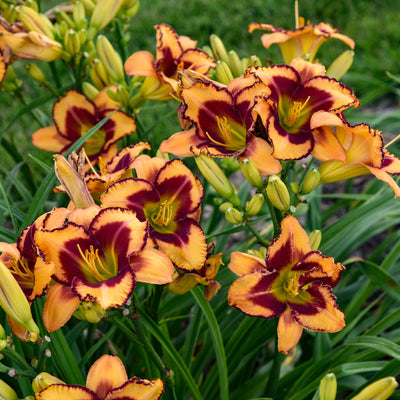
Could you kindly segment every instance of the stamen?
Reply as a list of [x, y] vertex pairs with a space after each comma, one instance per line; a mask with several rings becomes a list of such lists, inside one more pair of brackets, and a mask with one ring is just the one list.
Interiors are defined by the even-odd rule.
[[309, 95], [304, 103], [296, 101], [294, 101], [292, 106], [290, 109], [289, 115], [285, 120], [285, 125], [289, 127], [291, 127], [300, 117], [302, 112], [306, 106], [310, 98], [310, 96]]
[[33, 283], [33, 273], [29, 268], [27, 260], [23, 257], [22, 256], [18, 259], [16, 259], [10, 260], [9, 267], [10, 272], [14, 275], [15, 275], [19, 276], [22, 280], [27, 281], [32, 281]]
[[102, 260], [99, 255], [99, 249], [95, 249], [91, 244], [90, 247], [84, 254], [78, 243], [77, 245], [78, 250], [82, 258], [85, 262], [85, 267], [88, 267], [85, 272], [91, 275], [97, 282], [101, 282], [108, 279], [113, 276], [108, 269], [104, 266]]
[[291, 278], [286, 280], [283, 285], [284, 290], [292, 297], [296, 297], [297, 296], [299, 291], [298, 282], [298, 278], [296, 274]]
[[171, 222], [173, 213], [173, 208], [170, 204], [169, 206], [168, 200], [164, 200], [161, 204], [159, 208], [158, 213], [154, 212], [151, 216], [151, 220], [156, 224], [162, 226], [162, 225], [166, 226]]
[[245, 145], [245, 135], [241, 132], [233, 129], [226, 116], [220, 117], [222, 116], [216, 116], [217, 126], [219, 132], [222, 139], [221, 142], [212, 138], [208, 132], [205, 132], [210, 141], [219, 146], [231, 149], [242, 149]]
[[387, 144], [384, 146], [385, 149], [396, 142], [400, 137], [400, 134], [398, 135], [392, 140]]
[[[95, 174], [96, 178], [100, 179], [100, 177], [97, 172], [94, 168], [93, 164], [91, 162], [86, 153], [86, 151], [84, 151], [84, 155], [86, 160], [90, 167], [90, 168], [94, 174]], [[104, 164], [102, 160], [100, 156], [99, 159], [99, 165]], [[101, 172], [102, 174], [104, 173], [102, 172]], [[100, 168], [101, 170], [101, 167]]]

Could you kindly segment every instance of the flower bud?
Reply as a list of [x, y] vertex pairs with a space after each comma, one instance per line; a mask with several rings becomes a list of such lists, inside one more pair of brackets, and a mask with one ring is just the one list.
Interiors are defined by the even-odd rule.
[[219, 60], [224, 61], [228, 66], [229, 64], [229, 57], [225, 47], [222, 41], [217, 35], [213, 34], [210, 37], [210, 43], [214, 54], [216, 59]]
[[337, 383], [335, 374], [331, 373], [329, 373], [320, 381], [319, 392], [319, 399], [322, 400], [335, 400], [336, 398], [337, 387]]
[[314, 168], [309, 171], [306, 176], [302, 185], [301, 192], [303, 194], [307, 194], [313, 191], [320, 183], [320, 172], [316, 169]]
[[52, 24], [44, 14], [40, 14], [32, 8], [25, 6], [17, 6], [15, 9], [17, 18], [23, 23], [24, 27], [28, 31], [33, 31], [46, 36], [51, 39], [55, 39], [51, 28]]
[[64, 42], [66, 51], [71, 55], [76, 55], [80, 53], [81, 45], [79, 36], [73, 29], [69, 29], [66, 33], [65, 37], [64, 38]]
[[285, 211], [289, 209], [290, 205], [290, 196], [287, 188], [283, 181], [276, 175], [269, 176], [268, 184], [266, 190], [269, 199], [274, 207], [281, 211]]
[[251, 55], [247, 60], [247, 64], [246, 67], [251, 66], [262, 66], [262, 63], [259, 57], [255, 55]]
[[79, 28], [81, 24], [81, 21], [86, 20], [86, 17], [85, 8], [82, 2], [78, 1], [76, 1], [73, 6], [73, 22], [74, 20], [75, 27]]
[[96, 88], [100, 90], [102, 89], [110, 84], [107, 72], [103, 64], [100, 60], [96, 59], [95, 58], [92, 62], [92, 67], [91, 67], [89, 72], [91, 79], [96, 87]]
[[61, 155], [57, 154], [54, 155], [55, 165], [55, 172], [59, 181], [64, 187], [71, 200], [72, 200], [76, 208], [86, 209], [94, 203], [83, 177], [77, 172], [75, 168]]
[[15, 391], [7, 384], [2, 380], [0, 380], [0, 400], [18, 400], [18, 397]]
[[99, 91], [96, 87], [88, 82], [83, 82], [82, 84], [82, 88], [83, 92], [87, 98], [88, 98], [92, 101], [98, 95]]
[[230, 208], [234, 208], [233, 207], [232, 203], [228, 202], [226, 202], [222, 203], [219, 207], [219, 210], [224, 213]]
[[62, 8], [59, 7], [55, 9], [54, 14], [58, 22], [65, 22], [70, 30], [75, 28], [75, 24], [73, 20], [71, 18]]
[[252, 160], [248, 158], [247, 158], [243, 160], [242, 160], [240, 165], [241, 167], [242, 172], [248, 182], [259, 190], [262, 190], [264, 187], [264, 183], [259, 171], [258, 170], [256, 166]]
[[80, 0], [80, 1], [83, 5], [85, 9], [86, 13], [88, 13], [90, 15], [92, 14], [96, 6], [96, 3], [92, 0]]
[[[122, 60], [118, 53], [114, 49], [108, 39], [105, 36], [101, 35], [97, 38], [96, 46], [99, 57], [112, 81], [111, 83], [118, 83], [124, 81], [125, 77], [123, 65]], [[107, 0], [111, 3], [113, 1]]]
[[233, 187], [228, 179], [215, 161], [210, 157], [202, 153], [195, 157], [195, 161], [201, 173], [204, 177], [218, 193], [222, 196], [226, 198], [236, 207], [240, 207], [241, 203], [240, 199], [235, 195]]
[[56, 384], [65, 384], [65, 382], [64, 382], [58, 378], [46, 372], [42, 372], [33, 379], [32, 383], [32, 387], [35, 393], [38, 393], [46, 388], [51, 385]]
[[25, 69], [28, 74], [36, 81], [39, 83], [44, 84], [47, 82], [45, 74], [42, 71], [36, 64], [25, 64]]
[[235, 208], [228, 208], [225, 213], [225, 217], [228, 222], [234, 225], [240, 224], [243, 220], [243, 216], [241, 212]]
[[186, 274], [180, 275], [176, 274], [176, 275], [173, 281], [169, 283], [167, 287], [172, 293], [180, 295], [186, 293], [199, 284], [198, 277], [200, 277], [196, 274], [192, 273], [184, 273]]
[[129, 104], [130, 96], [126, 86], [120, 84], [117, 88], [118, 101], [123, 107], [127, 108]]
[[346, 50], [339, 56], [335, 59], [329, 67], [326, 73], [327, 76], [335, 79], [340, 80], [344, 74], [348, 71], [351, 66], [353, 62], [354, 56], [354, 51], [352, 50]]
[[317, 251], [321, 242], [322, 236], [322, 232], [319, 230], [315, 230], [310, 233], [309, 238], [310, 246], [312, 251]]
[[376, 381], [369, 385], [365, 388], [357, 395], [350, 400], [384, 400], [388, 399], [398, 386], [397, 380], [393, 377], [387, 377]]
[[228, 54], [229, 60], [229, 64], [228, 62], [229, 67], [232, 72], [232, 73], [235, 78], [241, 76], [244, 72], [241, 61], [237, 53], [233, 50], [230, 50]]
[[30, 306], [21, 288], [10, 271], [3, 262], [0, 261], [0, 305], [9, 317], [19, 324], [25, 327], [28, 332], [27, 340], [36, 341], [40, 332], [32, 317]]
[[34, 0], [25, 0], [25, 6], [26, 6], [33, 9], [37, 12], [39, 12], [39, 7], [36, 1]]
[[290, 186], [290, 190], [295, 194], [298, 194], [299, 192], [299, 187], [297, 183], [295, 182], [291, 182], [289, 186]]
[[107, 316], [106, 310], [103, 310], [97, 302], [82, 302], [76, 309], [73, 314], [77, 318], [81, 320], [85, 320], [91, 323], [98, 323]]
[[228, 85], [234, 78], [232, 72], [229, 67], [224, 61], [218, 60], [216, 64], [216, 70], [215, 68], [216, 74], [216, 79], [217, 81], [223, 83], [221, 84]]
[[0, 323], [0, 352], [4, 349], [6, 348], [7, 344], [7, 337], [3, 326]]
[[260, 211], [264, 203], [264, 196], [260, 193], [256, 193], [252, 198], [251, 200], [246, 203], [246, 214], [250, 216], [252, 216], [257, 215]]
[[89, 36], [90, 40], [94, 37], [96, 33], [108, 25], [118, 12], [124, 0], [98, 0], [94, 10], [90, 21]]

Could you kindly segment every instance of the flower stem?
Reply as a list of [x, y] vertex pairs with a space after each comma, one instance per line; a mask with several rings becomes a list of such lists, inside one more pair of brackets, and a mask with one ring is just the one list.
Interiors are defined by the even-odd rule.
[[252, 225], [250, 222], [246, 222], [244, 225], [255, 237], [260, 244], [265, 247], [268, 247], [270, 244], [270, 242], [265, 240], [259, 233]]
[[266, 191], [263, 191], [263, 195], [266, 202], [268, 206], [270, 213], [274, 229], [274, 238], [275, 238], [279, 235], [280, 231], [280, 226], [279, 219], [277, 215], [275, 207], [272, 204], [269, 199], [267, 193], [266, 195]]

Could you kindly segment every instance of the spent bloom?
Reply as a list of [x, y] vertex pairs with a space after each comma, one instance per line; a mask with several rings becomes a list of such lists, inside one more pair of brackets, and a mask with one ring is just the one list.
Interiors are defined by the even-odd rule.
[[335, 332], [340, 331], [345, 326], [343, 314], [336, 304], [332, 289], [339, 281], [344, 267], [339, 263], [335, 263], [333, 258], [324, 256], [319, 251], [312, 251], [308, 236], [295, 218], [287, 215], [281, 222], [281, 233], [268, 248], [265, 260], [254, 256], [238, 252], [233, 253], [228, 267], [241, 277], [234, 282], [229, 289], [228, 298], [229, 305], [236, 307], [247, 315], [256, 316], [267, 318], [279, 317], [278, 328], [278, 345], [279, 351], [286, 353], [298, 343], [304, 328], [314, 331]]

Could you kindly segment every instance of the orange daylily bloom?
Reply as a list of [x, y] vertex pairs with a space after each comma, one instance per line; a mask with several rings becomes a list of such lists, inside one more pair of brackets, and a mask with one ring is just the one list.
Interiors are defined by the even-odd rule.
[[[40, 230], [36, 231], [34, 239], [40, 253], [46, 261], [53, 262], [56, 266], [53, 277], [56, 283], [52, 285], [48, 292], [43, 314], [43, 319], [46, 327], [50, 332], [59, 328], [67, 322], [81, 301], [90, 301], [97, 302], [103, 310], [124, 305], [130, 297], [137, 281], [160, 284], [171, 282], [174, 268], [168, 257], [155, 249], [146, 247], [148, 226], [147, 222], [140, 222], [134, 212], [126, 209], [116, 208], [108, 208], [102, 210], [95, 215], [88, 227], [69, 221], [60, 227]], [[92, 209], [79, 210], [88, 212], [92, 217]], [[51, 225], [57, 220], [59, 216], [54, 216]], [[58, 313], [61, 306], [64, 313]]]
[[101, 197], [101, 207], [124, 207], [135, 211], [140, 221], [149, 221], [149, 235], [161, 251], [165, 253], [179, 268], [187, 271], [202, 269], [207, 253], [207, 247], [205, 235], [198, 222], [199, 211], [204, 192], [201, 183], [184, 164], [181, 160], [175, 159], [161, 166], [153, 182], [143, 179], [136, 179], [130, 178], [117, 182], [111, 186], [107, 190]]
[[164, 391], [164, 386], [162, 381], [158, 378], [149, 380], [136, 377], [129, 379], [122, 361], [116, 356], [103, 355], [90, 368], [87, 376], [86, 387], [75, 385], [69, 385], [57, 382], [49, 385], [35, 395], [35, 400], [57, 400], [61, 399], [76, 400], [114, 400], [118, 399], [133, 400], [158, 400]]
[[389, 174], [400, 174], [400, 160], [383, 148], [383, 139], [380, 131], [371, 129], [367, 124], [359, 124], [352, 126], [344, 122], [342, 126], [336, 127], [336, 136], [346, 152], [346, 161], [330, 160], [322, 162], [319, 167], [320, 177], [320, 183], [328, 183], [348, 179], [367, 174], [372, 174], [380, 180], [388, 184], [393, 189], [396, 198], [400, 196], [400, 187]]
[[246, 73], [246, 77], [260, 80], [272, 90], [265, 107], [258, 113], [267, 131], [267, 135], [273, 147], [272, 155], [276, 158], [285, 160], [303, 158], [310, 154], [318, 158], [326, 153], [330, 154], [331, 158], [344, 159], [345, 155], [342, 147], [328, 125], [342, 124], [341, 120], [337, 115], [352, 105], [358, 107], [359, 101], [351, 90], [336, 80], [324, 76], [324, 67], [319, 64], [313, 64], [300, 59], [294, 59], [291, 65], [276, 65], [269, 67], [249, 67]]
[[54, 104], [53, 111], [53, 117], [55, 125], [39, 129], [33, 134], [32, 139], [33, 144], [42, 149], [56, 153], [64, 153], [69, 147], [89, 130], [103, 119], [113, 112], [113, 114], [107, 122], [84, 143], [83, 147], [90, 160], [93, 164], [97, 163], [100, 156], [104, 162], [108, 162], [117, 152], [117, 148], [115, 143], [123, 137], [129, 135], [137, 129], [133, 118], [117, 109], [117, 103], [105, 96], [105, 89], [103, 89], [92, 102], [82, 94], [74, 90], [69, 91]]
[[335, 263], [333, 258], [324, 256], [320, 252], [311, 250], [308, 236], [295, 218], [287, 215], [281, 222], [281, 232], [277, 239], [268, 247], [266, 259], [237, 252], [232, 253], [231, 261], [228, 266], [232, 271], [241, 276], [231, 285], [228, 295], [229, 305], [236, 307], [247, 315], [263, 317], [268, 319], [279, 316], [278, 329], [278, 345], [279, 351], [286, 353], [297, 344], [304, 328], [314, 331], [335, 332], [340, 331], [345, 326], [344, 315], [336, 305], [332, 289], [339, 281], [344, 267], [339, 263]]
[[257, 29], [272, 31], [273, 33], [262, 35], [261, 39], [264, 47], [268, 48], [275, 43], [279, 44], [285, 63], [289, 65], [293, 59], [301, 57], [305, 55], [310, 62], [314, 61], [317, 52], [322, 43], [331, 38], [335, 38], [340, 40], [347, 44], [353, 50], [356, 43], [350, 38], [340, 33], [340, 30], [334, 28], [329, 24], [322, 22], [316, 25], [309, 24], [304, 25], [304, 18], [300, 18], [300, 27], [293, 30], [287, 30], [267, 24], [259, 23], [251, 23], [249, 26], [250, 33]]
[[272, 149], [269, 143], [260, 137], [259, 127], [257, 123], [257, 112], [262, 114], [266, 99], [270, 94], [270, 89], [263, 83], [244, 78], [237, 78], [225, 86], [214, 82], [210, 80], [196, 81], [181, 90], [180, 95], [182, 100], [181, 111], [181, 117], [184, 125], [186, 120], [194, 124], [193, 128], [178, 132], [160, 145], [160, 151], [167, 152], [183, 157], [197, 155], [202, 152], [214, 157], [228, 157], [239, 156], [239, 160], [251, 158], [261, 173], [266, 175], [278, 173], [281, 169], [280, 162], [271, 155]]
[[125, 70], [128, 75], [146, 76], [146, 78], [139, 93], [143, 98], [155, 100], [171, 100], [170, 93], [176, 91], [178, 81], [177, 77], [180, 70], [190, 69], [202, 74], [206, 74], [210, 69], [215, 67], [215, 60], [205, 52], [196, 48], [197, 42], [185, 36], [178, 36], [174, 29], [170, 26], [166, 24], [160, 24], [155, 26], [157, 33], [157, 46], [156, 59], [149, 51], [140, 51], [135, 53], [129, 57], [125, 64]]

